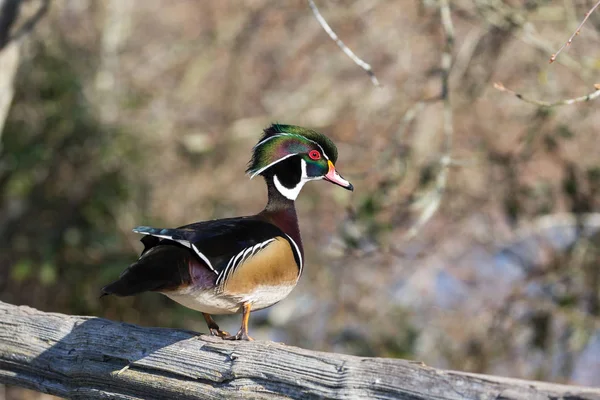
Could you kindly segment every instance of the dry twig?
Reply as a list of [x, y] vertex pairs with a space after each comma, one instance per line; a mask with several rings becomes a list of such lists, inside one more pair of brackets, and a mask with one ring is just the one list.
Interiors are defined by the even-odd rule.
[[367, 63], [360, 58], [349, 48], [348, 48], [332, 29], [324, 18], [321, 14], [313, 0], [308, 0], [310, 8], [311, 8], [316, 18], [319, 23], [334, 42], [341, 48], [343, 52], [368, 74], [372, 82], [375, 86], [379, 87], [381, 86], [376, 76], [372, 70], [371, 65]]
[[[486, 22], [497, 28], [508, 31], [514, 37], [539, 50], [545, 52], [553, 52], [553, 45], [538, 33], [534, 24], [528, 21], [526, 13], [520, 8], [511, 6], [501, 1], [476, 0], [476, 5], [484, 17]], [[581, 74], [584, 68], [578, 61], [565, 54], [558, 62], [575, 72]]]
[[551, 63], [553, 63], [556, 59], [563, 49], [571, 45], [573, 40], [576, 36], [580, 34], [580, 31], [583, 26], [591, 14], [599, 5], [600, 7], [600, 0], [586, 13], [584, 18], [577, 28], [576, 30], [571, 36], [567, 42], [563, 44], [561, 48], [555, 53], [552, 55], [549, 61]]
[[564, 105], [569, 105], [581, 102], [585, 102], [593, 100], [600, 97], [600, 84], [595, 84], [594, 86], [596, 90], [590, 94], [574, 98], [564, 100], [560, 100], [555, 102], [550, 102], [533, 99], [525, 96], [510, 89], [505, 87], [502, 83], [496, 82], [494, 84], [494, 88], [500, 91], [509, 93], [513, 95], [523, 101], [528, 103], [547, 108]]

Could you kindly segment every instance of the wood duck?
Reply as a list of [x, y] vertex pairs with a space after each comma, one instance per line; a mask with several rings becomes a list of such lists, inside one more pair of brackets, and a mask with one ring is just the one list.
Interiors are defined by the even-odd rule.
[[[265, 180], [268, 191], [267, 207], [256, 215], [199, 222], [172, 229], [164, 229], [141, 226], [132, 230], [145, 236], [141, 239], [144, 248], [138, 260], [126, 269], [116, 281], [102, 288], [102, 295], [128, 296], [147, 291], [160, 292], [184, 306], [202, 312], [211, 334], [230, 340], [253, 340], [248, 334], [248, 323], [250, 312], [268, 307], [285, 298], [297, 284], [304, 265], [304, 255], [294, 202], [306, 182], [323, 179], [352, 191], [354, 187], [336, 171], [337, 149], [331, 140], [319, 132], [297, 126], [274, 124], [267, 128], [254, 148], [247, 172], [252, 178], [261, 175]], [[234, 336], [222, 331], [212, 318], [210, 314], [230, 314], [243, 312], [241, 329]]]

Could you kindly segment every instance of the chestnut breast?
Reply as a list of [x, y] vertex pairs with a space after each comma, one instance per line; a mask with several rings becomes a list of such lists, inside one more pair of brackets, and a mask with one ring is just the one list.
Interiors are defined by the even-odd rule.
[[280, 287], [295, 286], [299, 277], [300, 270], [300, 266], [297, 264], [292, 246], [288, 240], [282, 237], [276, 237], [273, 241], [260, 251], [247, 259], [237, 267], [233, 273], [224, 283], [222, 289], [224, 294], [236, 296], [248, 296], [261, 287]]

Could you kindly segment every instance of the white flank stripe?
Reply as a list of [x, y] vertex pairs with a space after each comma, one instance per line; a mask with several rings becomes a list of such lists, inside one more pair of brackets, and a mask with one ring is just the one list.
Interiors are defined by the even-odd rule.
[[303, 262], [302, 255], [298, 246], [294, 240], [287, 234], [286, 235], [290, 241], [293, 245], [296, 253], [298, 255], [298, 259], [300, 260], [299, 276], [301, 275], [303, 268]]
[[233, 262], [233, 267], [235, 270], [235, 267], [238, 263], [241, 258], [242, 257], [245, 250], [244, 248], [244, 250], [237, 254]]
[[218, 277], [216, 282], [218, 286], [223, 284], [235, 271], [235, 270], [249, 258], [265, 247], [276, 239], [269, 239], [264, 242], [259, 243], [247, 248], [243, 249], [236, 255], [231, 257], [225, 269], [222, 270]]
[[213, 267], [211, 263], [207, 257], [193, 244], [191, 244], [191, 247], [195, 252], [207, 265], [215, 274], [219, 274], [218, 273]]
[[185, 240], [180, 240], [174, 239], [170, 236], [166, 235], [162, 235], [154, 234], [147, 232], [133, 231], [133, 232], [145, 235], [149, 235], [158, 238], [171, 240], [179, 243], [185, 246], [186, 247], [191, 248], [190, 242], [189, 242]]
[[243, 255], [239, 262], [239, 264], [241, 264], [248, 258], [251, 253], [253, 249], [253, 247], [251, 247], [246, 250], [245, 250]]
[[171, 240], [179, 243], [187, 247], [192, 249], [207, 265], [213, 272], [218, 273], [213, 267], [209, 260], [195, 245], [188, 242], [190, 241], [173, 239], [171, 236], [154, 234], [147, 232], [142, 232], [134, 230], [134, 232], [142, 234], [147, 235], [153, 236], [158, 238]]
[[220, 286], [228, 272], [231, 267], [234, 257], [232, 257], [229, 261], [225, 269], [222, 270], [218, 277], [216, 282], [217, 286]]

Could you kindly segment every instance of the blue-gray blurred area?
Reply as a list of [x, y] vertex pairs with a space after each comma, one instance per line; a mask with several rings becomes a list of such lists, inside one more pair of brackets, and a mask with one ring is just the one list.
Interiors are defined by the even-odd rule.
[[[600, 219], [599, 100], [552, 108], [539, 107], [493, 87], [495, 81], [535, 99], [553, 101], [593, 93], [599, 68], [600, 13], [593, 14], [571, 46], [550, 65], [547, 58], [565, 42], [594, 1], [450, 1], [455, 36], [449, 80], [451, 131], [442, 106], [444, 31], [437, 1], [334, 0], [316, 2], [322, 14], [341, 39], [360, 57], [370, 63], [383, 87], [374, 87], [366, 73], [341, 51], [319, 24], [306, 1], [80, 0], [0, 0], [0, 300], [54, 312], [93, 315], [144, 325], [177, 327], [207, 332], [202, 316], [158, 294], [99, 299], [99, 289], [135, 260], [142, 247], [131, 228], [140, 225], [172, 227], [196, 221], [257, 213], [266, 202], [266, 190], [260, 179], [249, 180], [243, 171], [262, 128], [275, 121], [322, 130], [339, 146], [338, 170], [355, 185], [354, 194], [319, 181], [307, 184], [297, 203], [307, 265], [299, 286], [280, 305], [252, 314], [252, 336], [313, 349], [369, 356], [410, 358], [437, 367], [560, 382], [600, 386]], [[236, 332], [241, 317], [215, 317], [226, 329]], [[7, 3], [16, 4], [13, 23], [6, 25]], [[6, 398], [36, 398], [11, 388]]]

